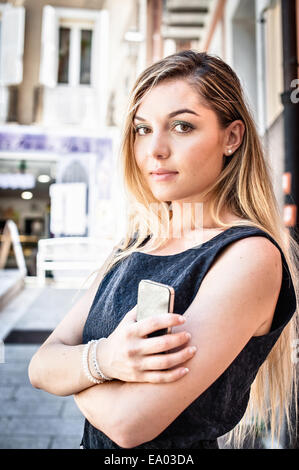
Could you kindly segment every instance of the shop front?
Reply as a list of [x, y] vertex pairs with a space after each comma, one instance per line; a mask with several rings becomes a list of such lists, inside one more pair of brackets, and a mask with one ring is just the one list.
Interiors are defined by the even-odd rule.
[[[111, 224], [108, 219], [112, 212], [110, 208], [113, 167], [113, 139], [109, 137], [102, 138], [86, 136], [76, 136], [57, 134], [50, 134], [31, 127], [19, 126], [4, 126], [0, 131], [0, 233], [2, 233], [7, 220], [13, 220], [17, 226], [29, 276], [36, 276], [36, 259], [39, 240], [60, 237], [112, 237]], [[16, 268], [15, 260], [12, 252], [8, 259], [6, 268]]]

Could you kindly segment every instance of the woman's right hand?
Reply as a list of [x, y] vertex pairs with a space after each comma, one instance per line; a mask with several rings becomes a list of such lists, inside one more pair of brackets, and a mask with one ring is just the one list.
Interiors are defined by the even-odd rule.
[[127, 382], [140, 382], [161, 383], [177, 381], [188, 372], [183, 364], [194, 356], [196, 349], [186, 346], [192, 335], [176, 327], [176, 332], [154, 337], [147, 338], [147, 335], [157, 330], [165, 328], [182, 326], [186, 320], [182, 315], [173, 313], [155, 315], [137, 322], [136, 319], [137, 305], [128, 312], [110, 336], [98, 344], [97, 353], [98, 364], [104, 375]]

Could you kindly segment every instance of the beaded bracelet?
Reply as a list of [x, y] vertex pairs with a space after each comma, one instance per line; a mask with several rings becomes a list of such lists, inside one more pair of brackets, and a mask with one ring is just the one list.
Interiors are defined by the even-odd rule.
[[103, 382], [103, 380], [99, 380], [92, 376], [89, 369], [88, 361], [88, 357], [89, 349], [92, 343], [93, 343], [97, 340], [90, 340], [85, 346], [83, 350], [82, 357], [83, 369], [86, 376], [91, 382], [95, 384], [99, 384]]
[[97, 349], [97, 347], [100, 341], [105, 339], [106, 338], [101, 338], [95, 341], [94, 342], [94, 346], [92, 352], [92, 359], [94, 368], [99, 378], [102, 379], [102, 382], [106, 381], [110, 381], [114, 379], [104, 375], [102, 371], [100, 369], [98, 364], [96, 355]]

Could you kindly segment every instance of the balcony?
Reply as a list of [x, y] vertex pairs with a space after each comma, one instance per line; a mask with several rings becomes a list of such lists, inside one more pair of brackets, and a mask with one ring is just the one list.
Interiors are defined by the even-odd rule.
[[215, 0], [187, 0], [183, 2], [179, 0], [167, 0], [163, 14], [162, 23], [162, 27], [161, 29], [163, 38], [168, 39], [181, 40], [200, 40], [207, 25], [212, 11], [215, 5]]
[[209, 0], [184, 0], [183, 2], [180, 0], [167, 0], [166, 5], [167, 10], [169, 11], [192, 12], [197, 13], [204, 12], [202, 13], [206, 13], [208, 12], [211, 1]]

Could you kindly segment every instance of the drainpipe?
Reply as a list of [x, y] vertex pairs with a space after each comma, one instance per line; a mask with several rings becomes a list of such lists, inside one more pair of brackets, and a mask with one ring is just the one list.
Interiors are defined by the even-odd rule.
[[285, 166], [284, 181], [284, 191], [285, 195], [284, 214], [285, 225], [289, 228], [291, 234], [299, 243], [298, 220], [299, 188], [299, 135], [298, 131], [299, 127], [299, 91], [298, 72], [297, 49], [296, 12], [296, 0], [290, 0], [286, 1], [281, 1], [282, 17], [283, 60], [284, 86], [284, 91], [281, 96], [283, 106], [284, 130]]

